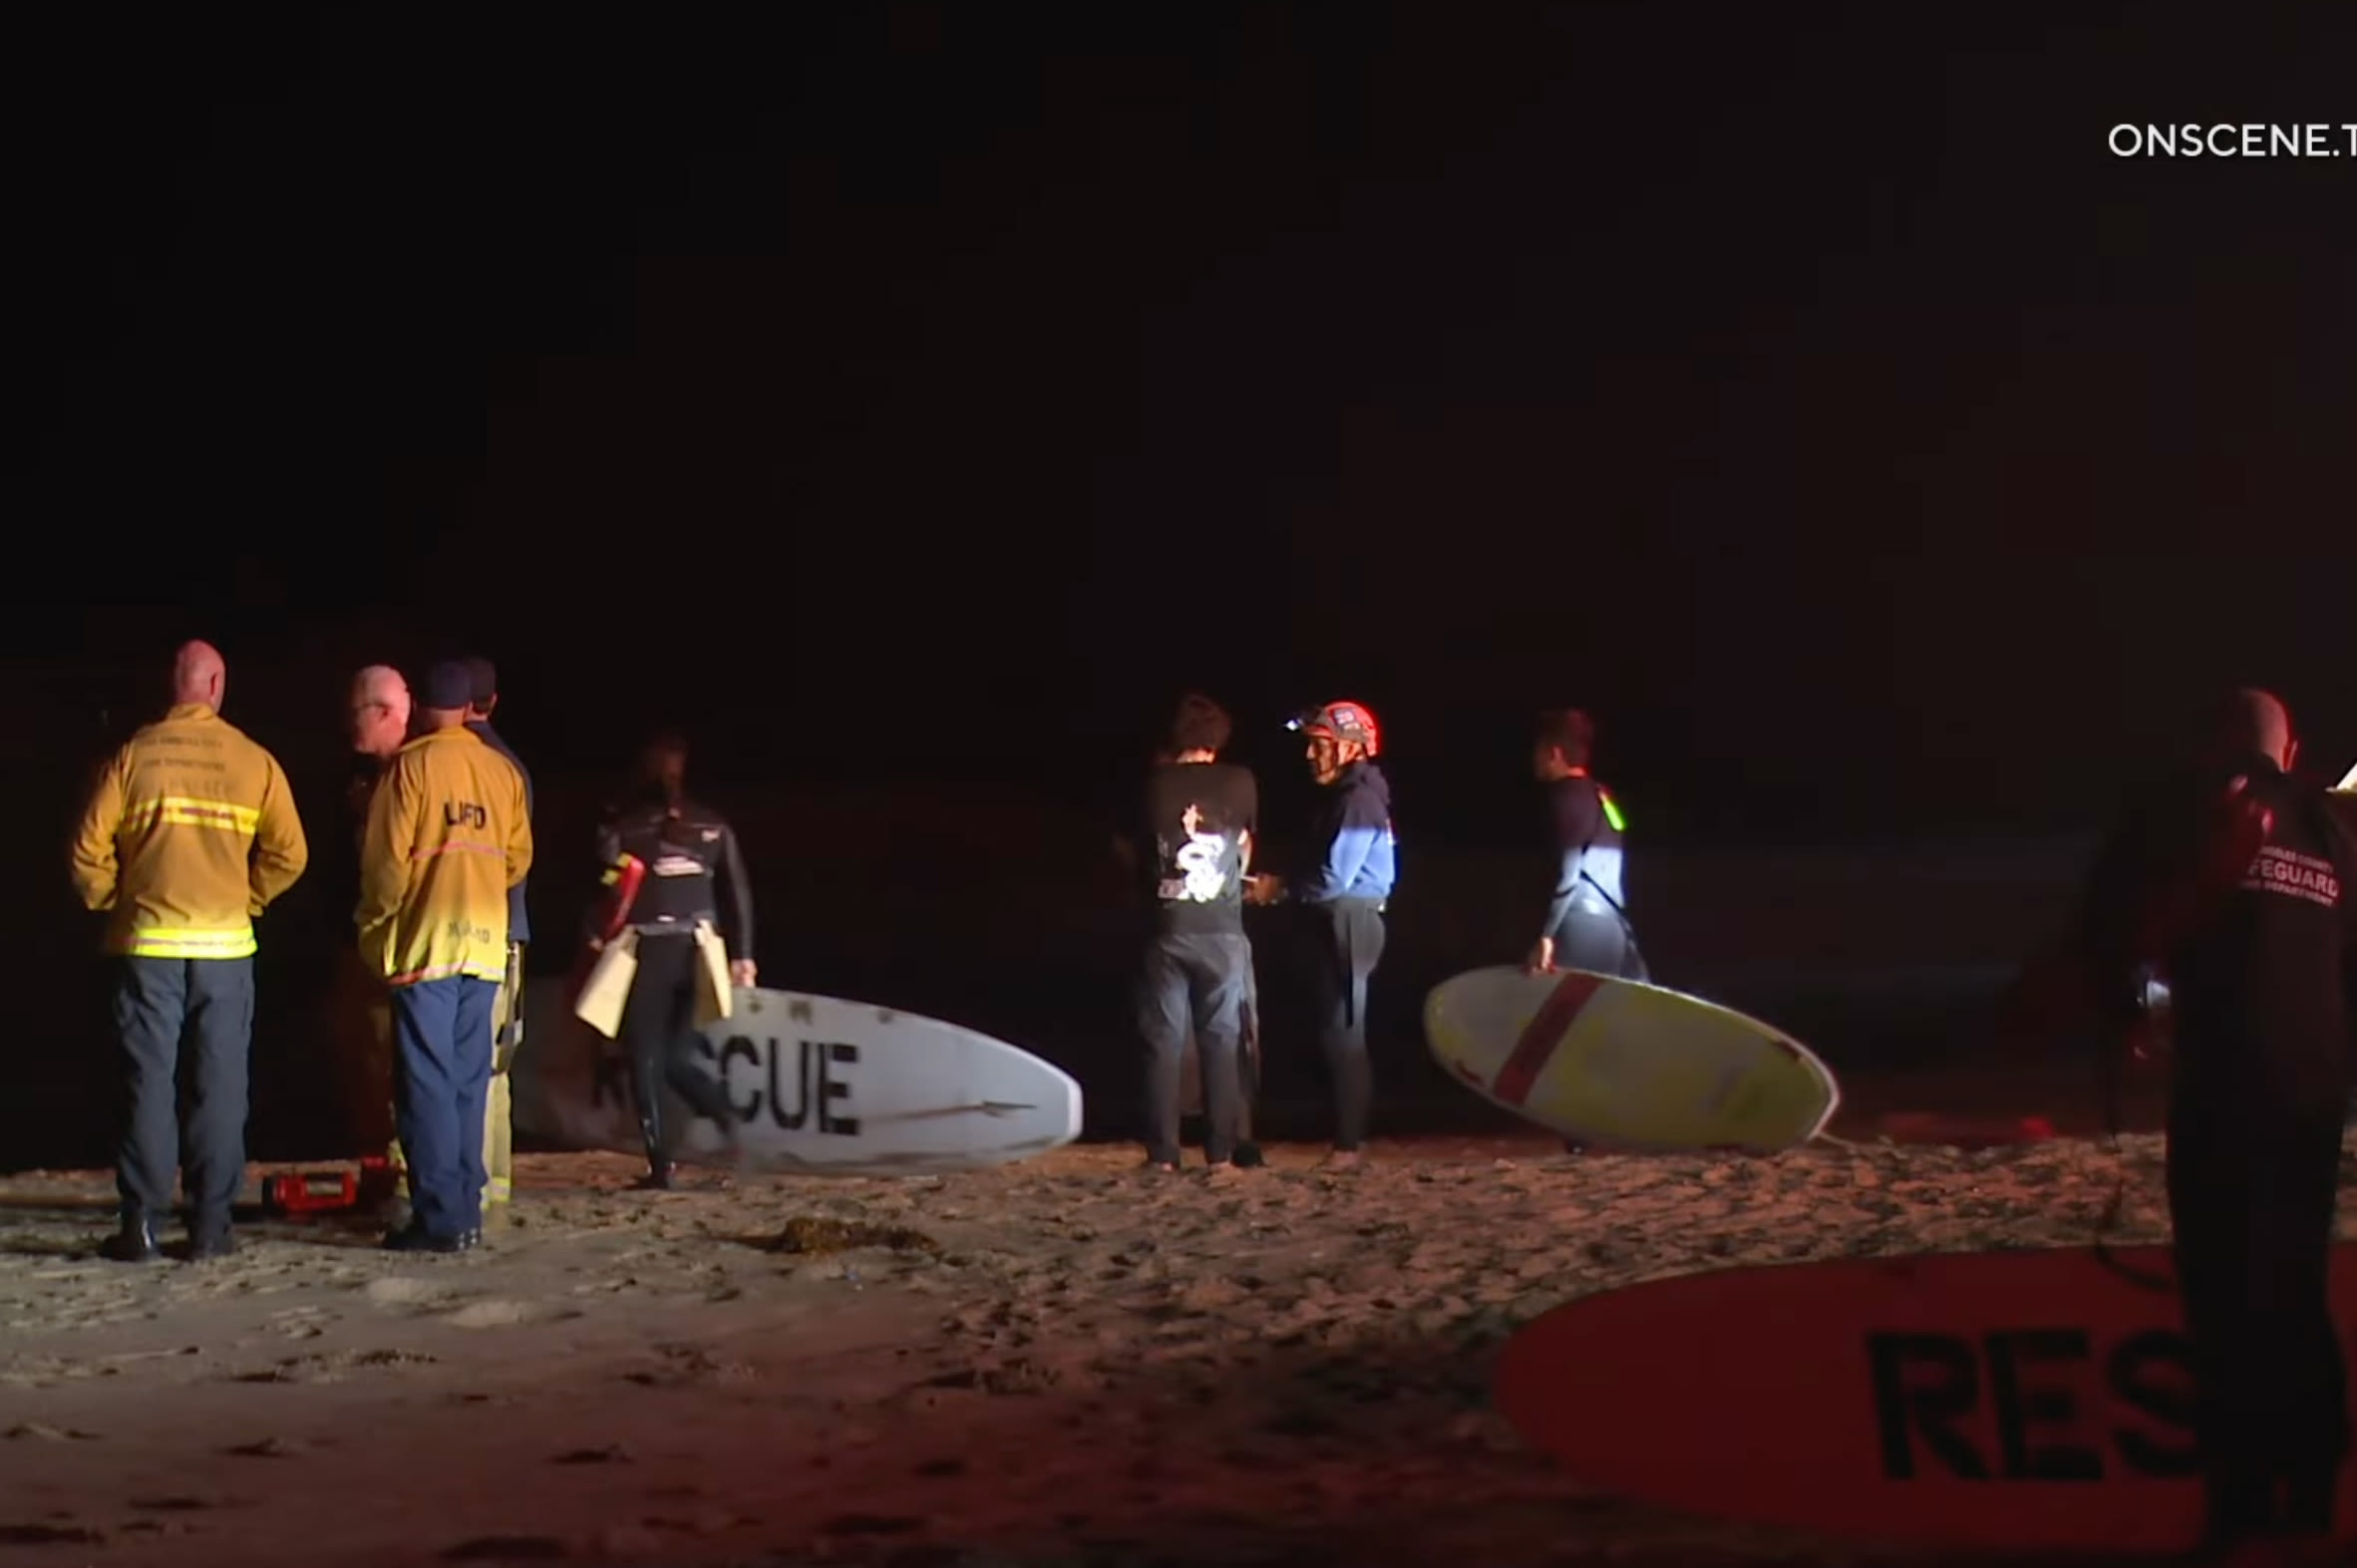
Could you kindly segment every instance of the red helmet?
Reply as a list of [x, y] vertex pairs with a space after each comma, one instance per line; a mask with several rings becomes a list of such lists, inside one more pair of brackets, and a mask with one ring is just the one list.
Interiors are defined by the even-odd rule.
[[1370, 757], [1379, 752], [1379, 726], [1372, 712], [1362, 704], [1346, 700], [1332, 702], [1287, 722], [1288, 728], [1299, 732], [1328, 734], [1339, 740], [1358, 743]]

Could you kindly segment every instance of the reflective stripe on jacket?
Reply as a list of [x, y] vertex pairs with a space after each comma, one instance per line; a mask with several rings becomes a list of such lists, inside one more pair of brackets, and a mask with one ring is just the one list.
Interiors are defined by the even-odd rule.
[[136, 733], [104, 768], [83, 814], [72, 850], [72, 876], [87, 908], [110, 912], [104, 948], [111, 953], [145, 957], [235, 959], [256, 951], [251, 919], [299, 878], [307, 865], [307, 843], [287, 781], [273, 756], [203, 704], [185, 704]]
[[516, 769], [465, 728], [453, 727], [410, 741], [394, 759], [372, 801], [362, 851], [362, 891], [356, 914], [362, 959], [394, 986], [462, 976], [500, 983], [507, 963], [507, 890], [524, 877], [532, 859], [532, 840], [522, 784]]

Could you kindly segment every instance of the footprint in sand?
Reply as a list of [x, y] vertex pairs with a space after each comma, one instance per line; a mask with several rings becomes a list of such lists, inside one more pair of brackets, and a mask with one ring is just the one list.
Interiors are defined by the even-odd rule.
[[474, 1303], [443, 1316], [443, 1320], [455, 1327], [467, 1329], [497, 1328], [559, 1321], [580, 1316], [578, 1311], [535, 1302], [493, 1299]]
[[448, 1548], [439, 1554], [444, 1561], [539, 1561], [561, 1559], [571, 1554], [561, 1539], [545, 1536], [495, 1536], [471, 1539]]
[[364, 1286], [361, 1293], [373, 1305], [413, 1316], [436, 1312], [464, 1299], [466, 1294], [444, 1283], [409, 1277], [396, 1276], [372, 1280]]
[[59, 1545], [64, 1544], [103, 1545], [106, 1538], [102, 1531], [76, 1526], [59, 1526], [44, 1524], [0, 1524], [0, 1544], [15, 1545]]
[[295, 1456], [301, 1449], [295, 1444], [274, 1435], [254, 1441], [229, 1447], [221, 1451], [230, 1456], [265, 1458], [281, 1458]]
[[11, 1427], [4, 1435], [11, 1440], [35, 1439], [60, 1442], [96, 1440], [97, 1433], [71, 1428], [60, 1428], [37, 1422], [27, 1422]]

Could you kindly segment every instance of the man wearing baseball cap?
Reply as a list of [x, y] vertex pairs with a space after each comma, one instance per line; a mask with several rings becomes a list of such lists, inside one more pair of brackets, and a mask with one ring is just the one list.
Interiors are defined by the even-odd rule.
[[[521, 995], [525, 949], [530, 940], [525, 881], [517, 881], [508, 891], [508, 938], [505, 974], [494, 1003], [495, 1044], [493, 1074], [487, 1098], [483, 1156], [487, 1175], [483, 1201], [487, 1206], [506, 1204], [512, 1197], [512, 1140], [509, 1069], [522, 1038]], [[532, 806], [532, 783], [527, 769], [491, 722], [500, 702], [497, 668], [490, 659], [475, 655], [464, 661], [471, 675], [471, 699], [467, 729], [514, 767], [522, 783], [527, 816]]]
[[1253, 879], [1253, 902], [1287, 901], [1307, 909], [1314, 929], [1322, 1044], [1333, 1082], [1337, 1110], [1331, 1166], [1356, 1166], [1368, 1127], [1373, 1090], [1365, 1027], [1369, 984], [1386, 942], [1383, 912], [1396, 878], [1396, 844], [1388, 783], [1374, 761], [1381, 740], [1375, 717], [1360, 703], [1337, 700], [1288, 723], [1306, 738], [1305, 756], [1322, 794], [1310, 837], [1316, 859], [1311, 870], [1290, 885], [1273, 876]]
[[507, 966], [507, 891], [524, 878], [533, 852], [521, 775], [465, 727], [473, 699], [473, 674], [464, 663], [449, 660], [432, 668], [420, 692], [424, 733], [399, 751], [370, 806], [362, 847], [361, 894], [355, 916], [363, 955], [391, 989], [397, 1055], [397, 1127], [410, 1170], [411, 1222], [385, 1239], [393, 1251], [467, 1251], [482, 1239], [482, 1137], [493, 1058], [493, 1003]]

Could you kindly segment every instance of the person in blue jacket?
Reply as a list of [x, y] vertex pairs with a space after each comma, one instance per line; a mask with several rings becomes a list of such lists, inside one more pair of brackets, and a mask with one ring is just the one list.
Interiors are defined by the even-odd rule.
[[1372, 1088], [1366, 1029], [1369, 982], [1381, 959], [1385, 940], [1384, 908], [1396, 882], [1397, 849], [1388, 783], [1374, 760], [1380, 746], [1376, 718], [1360, 703], [1338, 700], [1297, 718], [1289, 726], [1305, 736], [1307, 761], [1322, 793], [1310, 840], [1311, 869], [1290, 883], [1266, 876], [1253, 879], [1252, 896], [1256, 903], [1284, 901], [1307, 909], [1313, 925], [1322, 1044], [1337, 1098], [1332, 1166], [1357, 1165], [1368, 1129]]

